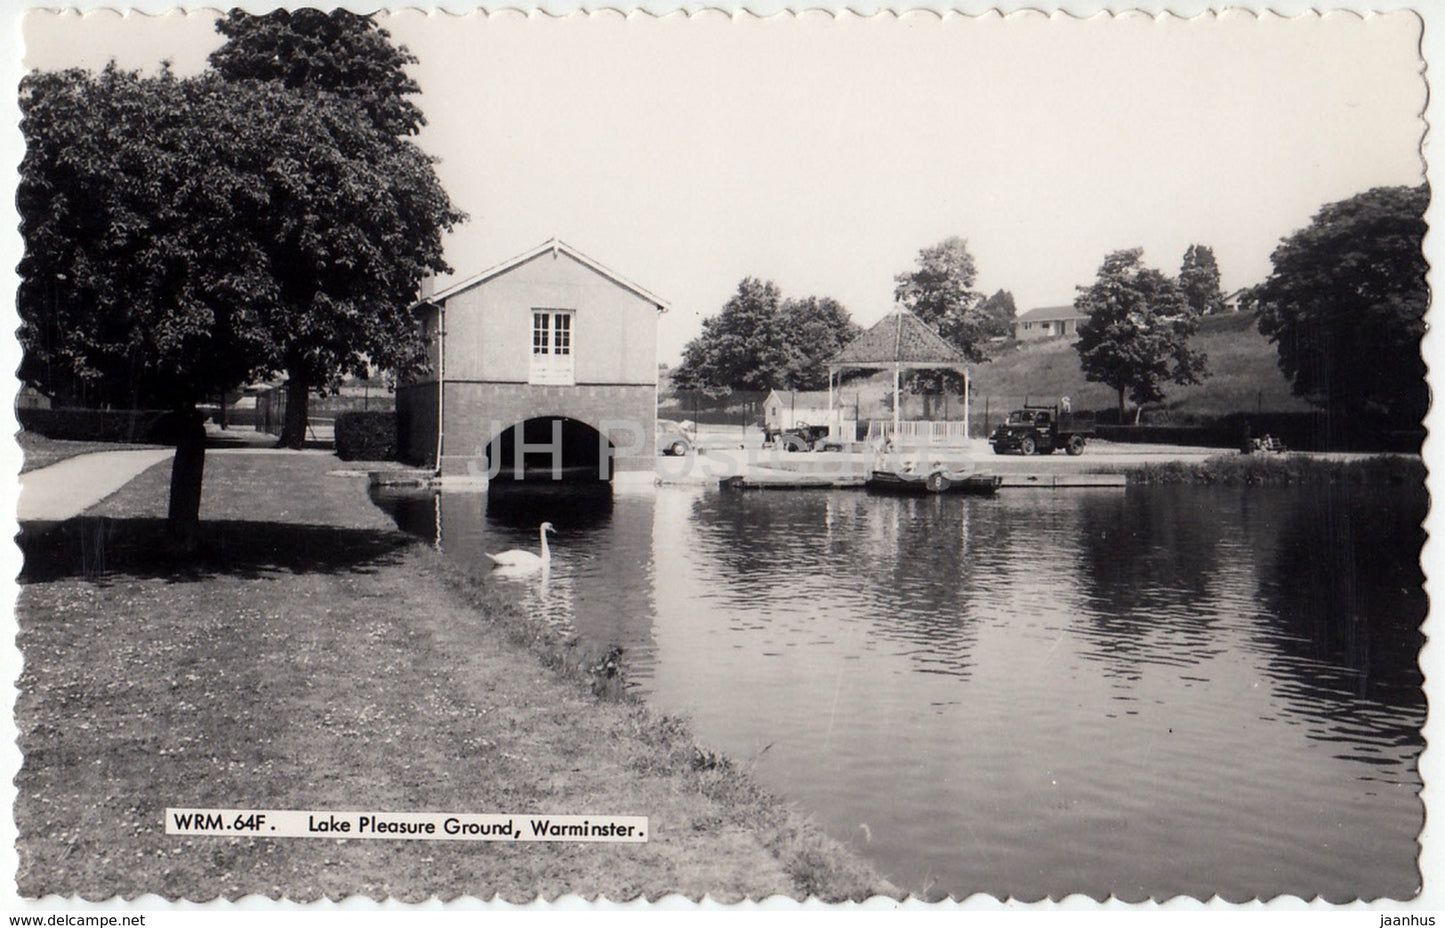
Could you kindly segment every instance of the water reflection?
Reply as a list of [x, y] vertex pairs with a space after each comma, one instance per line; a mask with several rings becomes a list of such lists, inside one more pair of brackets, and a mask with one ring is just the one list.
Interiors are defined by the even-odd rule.
[[1219, 564], [1219, 543], [1231, 524], [1230, 500], [1133, 490], [1121, 494], [1097, 495], [1079, 507], [1076, 534], [1079, 551], [1078, 563], [1067, 567], [1076, 575], [1084, 596], [1078, 614], [1078, 634], [1089, 643], [1081, 653], [1101, 663], [1110, 677], [1123, 681], [1138, 681], [1145, 667], [1160, 663], [1180, 667], [1198, 667], [1219, 653], [1222, 647], [1212, 586]]
[[[1419, 757], [1424, 706], [1417, 660], [1425, 604], [1418, 565], [1425, 495], [1340, 488], [1323, 493], [1184, 487], [893, 499], [847, 491], [746, 493], [680, 488], [590, 502], [576, 498], [453, 495], [388, 504], [399, 520], [479, 572], [485, 583], [599, 648], [621, 643], [631, 672], [661, 711], [690, 714], [701, 741], [748, 764], [765, 786], [796, 801], [904, 886], [937, 894], [993, 893], [1027, 899], [1069, 891], [1134, 899], [1184, 894], [1410, 897], [1418, 883]], [[546, 579], [507, 580], [483, 572], [482, 551], [536, 544], [536, 525], [545, 518], [558, 525], [553, 568]]]
[[1349, 690], [1356, 696], [1412, 711], [1424, 709], [1423, 680], [1416, 659], [1424, 638], [1420, 627], [1427, 609], [1419, 558], [1407, 555], [1420, 550], [1424, 542], [1423, 519], [1427, 503], [1423, 490], [1405, 495], [1368, 493], [1357, 488], [1326, 487], [1305, 506], [1300, 499], [1282, 500], [1276, 508], [1281, 527], [1271, 569], [1260, 580], [1265, 622], [1276, 631], [1275, 643], [1297, 662], [1325, 662], [1349, 673]]
[[823, 612], [831, 622], [863, 622], [871, 636], [896, 644], [895, 653], [906, 654], [923, 670], [961, 675], [967, 674], [974, 617], [969, 592], [977, 579], [969, 552], [975, 511], [989, 507], [989, 500], [959, 497], [877, 498], [850, 491], [794, 493], [785, 502], [773, 494], [751, 493], [702, 494], [691, 503], [690, 528], [698, 555], [717, 563], [725, 583], [699, 592], [719, 608], [737, 611], [729, 617], [738, 627], [766, 628], [781, 621], [816, 628]]
[[1262, 639], [1273, 652], [1268, 671], [1295, 698], [1284, 718], [1307, 728], [1315, 740], [1331, 745], [1337, 757], [1377, 768], [1372, 780], [1388, 785], [1413, 787], [1419, 778], [1415, 767], [1426, 707], [1418, 655], [1424, 639], [1421, 627], [1428, 607], [1418, 555], [1425, 537], [1421, 524], [1428, 502], [1423, 489], [1387, 494], [1350, 487], [1327, 487], [1311, 500], [1280, 499], [1274, 507], [1278, 526], [1271, 556], [1259, 582]]
[[[606, 530], [613, 512], [613, 495], [606, 483], [570, 484], [534, 481], [526, 484], [499, 484], [479, 498], [484, 499], [486, 521], [489, 526], [535, 531], [542, 522], [551, 521], [561, 532]], [[465, 530], [470, 531], [475, 527], [469, 524]], [[465, 495], [476, 500], [476, 495]]]
[[[508, 488], [488, 493], [434, 493], [372, 491], [374, 501], [394, 517], [401, 528], [435, 544], [490, 591], [578, 640], [585, 653], [599, 654], [616, 645], [625, 649], [628, 669], [636, 679], [647, 680], [653, 668], [652, 531], [653, 506], [648, 498], [614, 498], [609, 488], [538, 485]], [[515, 548], [535, 550], [539, 547], [538, 527], [547, 520], [557, 528], [550, 540], [552, 559], [547, 572], [520, 573], [494, 569], [484, 554]]]

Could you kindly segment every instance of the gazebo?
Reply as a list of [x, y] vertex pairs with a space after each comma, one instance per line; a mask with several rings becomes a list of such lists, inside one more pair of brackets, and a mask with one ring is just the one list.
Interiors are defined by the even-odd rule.
[[900, 420], [901, 377], [904, 370], [951, 370], [960, 373], [964, 379], [962, 438], [968, 438], [970, 380], [968, 363], [961, 353], [904, 306], [900, 305], [863, 333], [828, 361], [830, 410], [835, 402], [834, 376], [843, 369], [891, 369], [893, 373], [892, 429], [888, 438], [896, 440], [902, 437], [931, 440], [950, 437], [948, 423], [904, 422]]

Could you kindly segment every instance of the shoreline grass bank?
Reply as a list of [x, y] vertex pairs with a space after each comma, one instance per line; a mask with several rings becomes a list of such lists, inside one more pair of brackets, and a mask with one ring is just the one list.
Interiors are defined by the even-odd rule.
[[114, 442], [82, 441], [50, 438], [22, 430], [16, 433], [16, 441], [22, 453], [21, 473], [42, 468], [81, 455], [96, 452], [124, 450], [155, 449], [164, 446], [153, 444]]
[[1272, 486], [1323, 484], [1345, 484], [1379, 486], [1424, 486], [1426, 471], [1421, 458], [1410, 455], [1381, 455], [1345, 460], [1326, 457], [1285, 453], [1281, 454], [1222, 454], [1198, 462], [1176, 461], [1143, 464], [1120, 468], [1131, 484], [1202, 484]]
[[[588, 659], [567, 660], [566, 641], [540, 635], [524, 616], [506, 613], [438, 554], [404, 535], [366, 499], [363, 478], [326, 475], [343, 466], [324, 455], [208, 455], [203, 517], [209, 551], [185, 567], [159, 562], [153, 542], [163, 532], [168, 466], [155, 467], [80, 518], [21, 540], [27, 559], [17, 606], [18, 644], [25, 659], [15, 712], [23, 763], [16, 780], [17, 888], [23, 897], [57, 894], [94, 900], [147, 893], [194, 901], [259, 895], [301, 901], [357, 895], [413, 901], [467, 897], [521, 902], [570, 894], [621, 901], [675, 894], [726, 901], [781, 895], [838, 901], [899, 893], [854, 853], [695, 741], [683, 721], [656, 715], [638, 700], [594, 696]], [[652, 829], [648, 844], [556, 844], [183, 837], [164, 835], [165, 807], [647, 815]]]

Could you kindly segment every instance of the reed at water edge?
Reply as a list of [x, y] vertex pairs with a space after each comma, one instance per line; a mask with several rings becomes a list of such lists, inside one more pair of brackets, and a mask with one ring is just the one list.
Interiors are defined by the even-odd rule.
[[1321, 484], [1345, 484], [1379, 486], [1423, 485], [1427, 473], [1422, 460], [1414, 455], [1382, 455], [1350, 459], [1335, 459], [1309, 455], [1285, 454], [1224, 454], [1197, 462], [1176, 461], [1144, 464], [1124, 471], [1131, 484], [1204, 484], [1266, 486]]

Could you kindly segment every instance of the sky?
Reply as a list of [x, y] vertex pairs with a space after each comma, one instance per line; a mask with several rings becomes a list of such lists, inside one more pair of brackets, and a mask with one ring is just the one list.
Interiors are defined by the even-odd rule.
[[[447, 260], [466, 277], [556, 236], [670, 303], [659, 330], [659, 360], [671, 363], [748, 275], [776, 281], [785, 296], [832, 296], [866, 326], [891, 309], [895, 275], [912, 269], [919, 250], [954, 235], [966, 238], [978, 269], [977, 290], [1011, 290], [1020, 309], [1069, 303], [1111, 250], [1142, 246], [1147, 262], [1172, 274], [1192, 242], [1214, 248], [1226, 292], [1266, 278], [1271, 251], [1324, 205], [1376, 186], [1421, 183], [1426, 86], [1419, 52], [1421, 21], [1412, 13], [1283, 17], [1237, 12], [1186, 20], [1134, 14], [1083, 19], [1030, 12], [972, 17], [924, 12], [866, 17], [818, 12], [765, 18], [710, 12], [662, 17], [608, 13], [564, 17], [406, 12], [379, 15], [379, 23], [421, 60], [412, 69], [429, 124], [417, 141], [438, 158], [441, 182], [470, 219], [447, 239]], [[152, 67], [165, 58], [183, 73], [198, 70], [219, 42], [210, 12], [157, 16], [31, 11], [22, 20], [26, 67]]]

